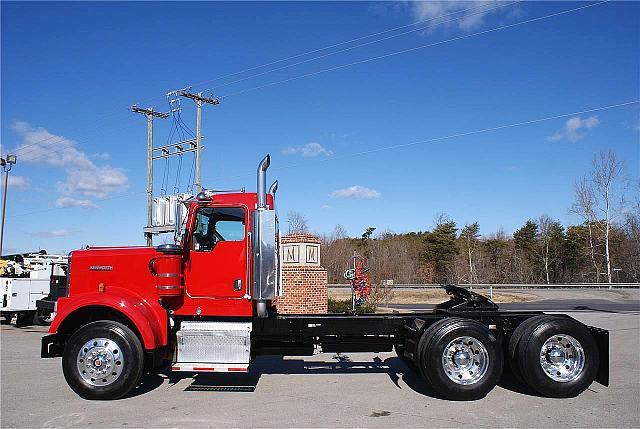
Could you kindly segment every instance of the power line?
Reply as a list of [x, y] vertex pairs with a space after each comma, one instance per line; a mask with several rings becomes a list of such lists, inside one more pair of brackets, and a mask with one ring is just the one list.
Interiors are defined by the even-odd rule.
[[[75, 208], [79, 208], [76, 206], [65, 206], [63, 207], [55, 207], [14, 214], [10, 216], [7, 216], [7, 218], [11, 218], [24, 216], [41, 213], [48, 212], [56, 210], [63, 210]], [[98, 198], [94, 201], [100, 202], [112, 200], [122, 198], [124, 198], [146, 194], [146, 190], [144, 191], [133, 191], [125, 193], [121, 193], [110, 197]]]
[[[79, 151], [77, 143], [83, 143], [83, 141], [75, 140], [61, 136], [52, 136], [57, 139], [45, 143], [46, 139], [30, 143], [25, 146], [20, 146], [19, 149], [15, 153], [23, 158], [26, 158], [30, 161], [42, 159], [50, 156], [53, 154], [59, 154], [66, 150], [73, 149]], [[44, 153], [30, 157], [27, 155], [43, 149], [51, 149]], [[105, 126], [93, 128], [95, 130], [105, 130], [113, 127], [113, 125], [109, 124]], [[63, 142], [71, 142], [72, 144], [65, 145], [61, 147], [55, 147], [56, 144]], [[28, 146], [32, 147], [28, 151], [22, 152]]]
[[[375, 57], [329, 68], [258, 86], [246, 89], [226, 95], [229, 97], [264, 88], [348, 67], [381, 59], [421, 49], [451, 42], [508, 28], [536, 21], [553, 17], [610, 2], [610, 0], [606, 0], [600, 2], [520, 22], [446, 40], [390, 53]], [[198, 85], [220, 79], [237, 75], [242, 73], [271, 65], [313, 53], [322, 51], [364, 39], [384, 34], [401, 29], [410, 27], [418, 24], [470, 11], [476, 10], [479, 8], [469, 8], [461, 10], [419, 21], [380, 32], [371, 34], [295, 55], [274, 61], [198, 83]], [[57, 139], [45, 145], [49, 146], [68, 139], [61, 137], [52, 136], [23, 146], [16, 150], [16, 154], [23, 156], [38, 149], [38, 147], [26, 152], [21, 152], [29, 147], [34, 146], [49, 140], [56, 138]], [[116, 112], [102, 116], [102, 118], [111, 117], [125, 112]], [[58, 152], [55, 150], [49, 154]], [[66, 147], [59, 150], [66, 150]], [[349, 47], [347, 50], [354, 49]], [[324, 56], [335, 54], [333, 53]], [[314, 60], [312, 59], [303, 62]]]
[[343, 156], [342, 158], [365, 155], [382, 151], [398, 149], [423, 144], [478, 134], [533, 124], [558, 119], [606, 110], [640, 103], [640, 99], [631, 101], [574, 112], [550, 116], [509, 124], [502, 125], [470, 131], [439, 137], [402, 144], [387, 146], [350, 154]]
[[[315, 160], [315, 162], [327, 162], [356, 156], [360, 156], [377, 152], [397, 149], [446, 140], [495, 131], [534, 124], [567, 117], [602, 111], [639, 104], [640, 100], [633, 100], [625, 102], [609, 105], [596, 107], [572, 112], [553, 115], [507, 124], [473, 130], [422, 140], [401, 144], [380, 147], [365, 151], [351, 153], [336, 157]], [[15, 217], [44, 212], [69, 208], [73, 207], [56, 207], [45, 209], [12, 215], [7, 217]], [[281, 170], [303, 166], [308, 166], [308, 163], [298, 163], [296, 164], [291, 164], [280, 167], [272, 167], [273, 170]], [[251, 172], [237, 175], [214, 178], [214, 180], [222, 180], [250, 176], [256, 173]], [[130, 193], [112, 196], [96, 200], [99, 201], [106, 201], [131, 196], [135, 194]], [[147, 192], [136, 192], [135, 195]]]
[[254, 87], [249, 88], [228, 94], [219, 98], [226, 98], [235, 96], [276, 85], [282, 84], [312, 76], [378, 60], [402, 54], [457, 41], [511, 28], [522, 25], [571, 13], [610, 2], [612, 0], [605, 0], [597, 3], [587, 5], [543, 16], [485, 30], [437, 42], [417, 46], [369, 58], [316, 71]]
[[[65, 151], [74, 150], [81, 153], [87, 149], [81, 147], [76, 143], [85, 143], [87, 141], [73, 140], [62, 137], [58, 142], [69, 140], [73, 142], [74, 144], [57, 147], [51, 146], [57, 142], [48, 143], [21, 154], [23, 160], [27, 162], [43, 161], [49, 158], [53, 155], [62, 155]], [[27, 154], [35, 152], [40, 149], [50, 149], [45, 152], [31, 156], [26, 156]], [[104, 130], [113, 127], [111, 126], [106, 126], [108, 127], [103, 127]], [[87, 158], [91, 158], [91, 155], [85, 153]]]
[[[298, 54], [236, 72], [221, 76], [194, 84], [192, 86], [199, 86], [207, 83], [242, 74], [246, 72], [273, 65], [290, 60], [358, 41], [395, 31], [401, 29], [448, 17], [449, 16], [471, 11], [471, 15], [482, 13], [519, 3], [522, 0], [518, 0], [510, 3], [502, 3], [495, 6], [489, 7], [469, 8], [429, 18], [405, 25], [380, 32], [360, 37], [317, 49]], [[230, 82], [223, 83], [217, 87], [228, 86], [240, 82], [267, 74], [313, 61], [344, 52], [404, 35], [427, 29], [429, 27], [423, 27], [414, 29], [350, 47], [319, 56], [269, 70], [255, 74]], [[460, 17], [439, 22], [437, 23], [445, 23], [463, 19], [470, 15], [462, 15]]]
[[[79, 147], [81, 143], [87, 143], [87, 140], [77, 140], [61, 136], [54, 136], [49, 138], [34, 142], [29, 143], [28, 145], [22, 146], [15, 153], [28, 160], [28, 162], [37, 161], [45, 159], [52, 155], [61, 154], [65, 151], [72, 149], [81, 152], [84, 148]], [[19, 152], [29, 146], [34, 146], [49, 139], [53, 138], [54, 137], [57, 139], [32, 148], [23, 153]], [[46, 151], [46, 153], [42, 153], [33, 157], [25, 156], [41, 149], [51, 149]], [[94, 128], [95, 131], [109, 129], [115, 126], [111, 124], [106, 124], [105, 126]], [[72, 143], [61, 147], [54, 147], [56, 144], [64, 141], [68, 141]], [[114, 114], [104, 116], [114, 116]], [[118, 112], [118, 114], [125, 113], [123, 112]], [[91, 157], [88, 154], [87, 157]]]
[[[21, 146], [15, 150], [15, 155], [22, 155], [26, 154], [21, 152], [28, 148], [50, 140], [55, 139], [56, 141], [46, 144], [45, 146], [65, 140], [69, 140], [63, 137], [52, 135], [52, 136]], [[99, 118], [102, 119], [109, 117], [112, 117], [117, 115], [124, 114], [124, 111], [118, 111], [110, 114], [104, 115]], [[33, 150], [26, 152], [27, 153], [33, 152]], [[98, 121], [97, 123], [102, 122]]]
[[[597, 3], [576, 8], [541, 17], [483, 31], [442, 41], [394, 52], [371, 58], [337, 66], [305, 74], [255, 87], [249, 88], [233, 93], [226, 95], [229, 97], [264, 88], [344, 68], [381, 59], [421, 49], [451, 42], [508, 28], [568, 13], [609, 2], [611, 0], [606, 0]], [[229, 76], [240, 74], [244, 72], [296, 58], [312, 53], [321, 51], [371, 37], [388, 33], [400, 29], [405, 28], [429, 21], [469, 11], [477, 10], [479, 8], [469, 8], [420, 21], [402, 26], [342, 42], [322, 48], [310, 51], [250, 68], [234, 73], [199, 83], [198, 85]], [[39, 149], [39, 146], [27, 152], [21, 153], [26, 148], [55, 138], [55, 135], [29, 144], [18, 149], [16, 153], [24, 156], [25, 155]], [[68, 139], [63, 137], [59, 137], [55, 140], [45, 145], [49, 146]], [[111, 114], [102, 116], [103, 118], [120, 114], [120, 112], [116, 112]], [[67, 147], [58, 149], [59, 151], [66, 150]], [[59, 152], [54, 150], [48, 154]], [[349, 47], [347, 50], [354, 49]]]
[[[316, 159], [310, 162], [328, 162], [346, 158], [355, 157], [388, 150], [392, 150], [440, 141], [463, 137], [478, 134], [528, 125], [574, 116], [628, 106], [640, 103], [639, 99], [626, 102], [603, 106], [571, 112], [542, 117], [508, 124], [456, 133], [443, 136], [396, 145], [384, 146], [364, 151], [356, 152], [336, 157], [336, 156], [329, 157], [322, 159]], [[278, 167], [278, 166], [271, 167], [271, 170], [282, 170], [302, 166], [308, 166], [308, 163], [297, 163]], [[247, 176], [253, 173], [248, 173], [235, 176], [231, 176], [221, 177], [213, 180], [220, 180]]]
[[[15, 152], [19, 155], [24, 156], [42, 149], [51, 148], [51, 150], [30, 159], [27, 157], [30, 161], [38, 160], [56, 154], [60, 154], [64, 151], [71, 149], [79, 150], [73, 144], [58, 148], [53, 148], [54, 144], [70, 140], [62, 136], [51, 136], [46, 138], [36, 141], [20, 147]], [[403, 26], [370, 35], [364, 36], [337, 44], [289, 57], [289, 59], [301, 56], [307, 54], [324, 50], [337, 46], [371, 37], [426, 22], [468, 11], [472, 11], [476, 13], [483, 12], [516, 3], [515, 2], [490, 8], [470, 8], [419, 21]], [[306, 62], [332, 55], [369, 44], [378, 42], [387, 39], [385, 38], [352, 47], [319, 57], [310, 59], [302, 62], [283, 67], [286, 68]], [[183, 141], [186, 137], [182, 136], [186, 128], [191, 135], [194, 135], [193, 131], [185, 124], [178, 112], [177, 118], [179, 127], [177, 130]], [[125, 112], [115, 112], [115, 113], [104, 115], [103, 118], [114, 116]], [[408, 32], [397, 35], [393, 35], [387, 38], [396, 37], [400, 35], [407, 34]], [[273, 64], [284, 60], [275, 61], [268, 64]], [[23, 151], [32, 146], [32, 150]], [[415, 29], [410, 32], [421, 30]], [[240, 92], [248, 92], [246, 90]]]
[[[361, 40], [395, 31], [401, 29], [471, 11], [472, 15], [485, 12], [519, 3], [520, 0], [509, 3], [501, 4], [491, 7], [469, 8], [417, 21], [413, 23], [397, 27], [380, 32], [360, 37], [288, 57], [274, 61], [198, 83], [199, 85], [246, 72], [310, 54], [322, 51], [350, 43]], [[376, 43], [425, 29], [426, 28], [417, 28], [409, 31], [350, 47], [320, 56], [243, 78], [232, 82], [225, 83], [221, 86], [226, 86], [280, 70], [292, 67], [365, 46], [371, 44]], [[33, 152], [44, 146], [50, 146], [69, 139], [61, 136], [52, 136], [21, 146], [15, 153], [23, 156]], [[190, 134], [195, 135], [191, 129], [184, 122], [178, 112], [177, 117], [178, 123], [182, 125], [182, 130], [178, 130], [178, 134], [185, 129], [189, 130]], [[35, 146], [53, 139], [54, 140], [39, 147], [36, 147], [26, 152], [21, 152], [30, 147]], [[118, 111], [101, 117], [105, 118], [125, 113]], [[469, 15], [464, 15], [457, 18], [439, 22], [450, 22], [464, 18]], [[180, 136], [184, 140], [185, 136]]]

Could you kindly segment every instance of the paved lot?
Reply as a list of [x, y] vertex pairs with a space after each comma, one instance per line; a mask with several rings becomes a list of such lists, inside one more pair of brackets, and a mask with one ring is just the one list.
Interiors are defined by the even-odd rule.
[[[2, 428], [19, 427], [243, 427], [555, 427], [640, 427], [640, 316], [636, 313], [582, 312], [571, 314], [581, 321], [611, 330], [611, 385], [608, 389], [596, 383], [578, 398], [560, 400], [539, 397], [506, 377], [485, 399], [467, 403], [439, 400], [418, 377], [408, 369], [391, 353], [375, 354], [363, 353], [344, 355], [321, 354], [311, 358], [257, 359], [250, 375], [148, 376], [135, 392], [127, 398], [110, 402], [95, 402], [80, 399], [68, 388], [62, 376], [59, 359], [39, 359], [38, 354], [42, 328], [1, 327], [1, 424]], [[254, 386], [256, 391], [200, 391], [214, 386], [240, 390]]]

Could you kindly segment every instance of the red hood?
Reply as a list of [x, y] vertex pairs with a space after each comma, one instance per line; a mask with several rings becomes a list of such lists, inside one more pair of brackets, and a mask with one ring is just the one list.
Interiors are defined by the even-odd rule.
[[128, 247], [92, 247], [82, 250], [73, 251], [71, 255], [70, 276], [70, 296], [85, 292], [94, 292], [98, 290], [100, 283], [107, 291], [114, 287], [120, 287], [137, 290], [148, 289], [155, 290], [154, 277], [149, 269], [149, 264], [152, 259], [162, 254], [152, 247], [138, 246]]

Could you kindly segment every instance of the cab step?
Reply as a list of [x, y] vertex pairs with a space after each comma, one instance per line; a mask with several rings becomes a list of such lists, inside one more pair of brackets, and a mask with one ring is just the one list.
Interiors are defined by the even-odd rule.
[[238, 363], [240, 364], [202, 363], [201, 362], [195, 363], [191, 362], [187, 363], [178, 362], [172, 365], [171, 370], [175, 372], [248, 372], [248, 364]]

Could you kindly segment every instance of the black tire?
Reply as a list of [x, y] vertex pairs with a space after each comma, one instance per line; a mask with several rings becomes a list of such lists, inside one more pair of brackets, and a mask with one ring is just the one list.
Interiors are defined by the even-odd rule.
[[[420, 367], [425, 380], [432, 386], [435, 391], [448, 399], [457, 400], [474, 400], [482, 398], [496, 386], [502, 374], [504, 357], [502, 347], [497, 337], [484, 325], [476, 321], [463, 319], [449, 318], [435, 323], [425, 331], [421, 340]], [[460, 384], [449, 377], [443, 363], [443, 357], [445, 349], [450, 342], [461, 337], [470, 337], [475, 340], [474, 347], [478, 347], [478, 342], [483, 346], [486, 352], [486, 367], [484, 374], [478, 379], [469, 384]]]
[[[543, 395], [550, 397], [575, 397], [588, 388], [594, 380], [597, 374], [599, 366], [599, 355], [596, 343], [589, 331], [585, 326], [573, 319], [555, 316], [544, 319], [537, 324], [531, 324], [524, 330], [520, 342], [516, 348], [517, 365], [526, 383], [533, 389]], [[572, 337], [580, 343], [584, 354], [584, 365], [582, 371], [576, 374], [575, 378], [568, 381], [556, 381], [544, 371], [541, 361], [541, 354], [542, 348], [546, 341], [556, 336], [562, 340], [563, 335]]]
[[426, 373], [423, 371], [422, 358], [423, 352], [426, 348], [428, 343], [431, 339], [436, 331], [441, 328], [455, 321], [463, 321], [466, 319], [452, 318], [445, 318], [437, 321], [425, 329], [420, 338], [417, 345], [416, 350], [416, 362], [419, 362], [418, 369], [422, 376], [426, 379], [427, 377]]
[[49, 326], [51, 323], [50, 314], [46, 314], [39, 310], [35, 312], [33, 319], [33, 324], [36, 326]]
[[394, 345], [394, 349], [399, 359], [408, 367], [412, 370], [417, 371], [417, 368], [413, 361], [406, 357], [404, 353], [405, 347], [404, 343], [397, 343]]
[[[62, 367], [65, 378], [72, 390], [84, 399], [95, 399], [99, 400], [116, 399], [125, 395], [138, 384], [143, 374], [144, 362], [144, 354], [141, 342], [135, 333], [128, 327], [118, 322], [105, 320], [90, 323], [82, 327], [73, 334], [66, 343], [62, 360]], [[89, 340], [103, 338], [110, 340], [116, 344], [119, 351], [115, 356], [122, 356], [122, 361], [114, 360], [113, 364], [121, 363], [122, 367], [119, 374], [115, 380], [109, 384], [101, 386], [92, 384], [84, 379], [79, 369], [77, 360], [81, 349]]]
[[15, 326], [18, 327], [22, 327], [31, 326], [33, 323], [34, 319], [35, 311], [22, 311], [17, 313], [16, 318]]
[[538, 315], [525, 320], [514, 330], [509, 340], [506, 357], [511, 372], [518, 381], [522, 383], [526, 383], [520, 370], [516, 353], [519, 344], [526, 329], [539, 324], [543, 322], [544, 320], [553, 318], [556, 316], [548, 315]]

